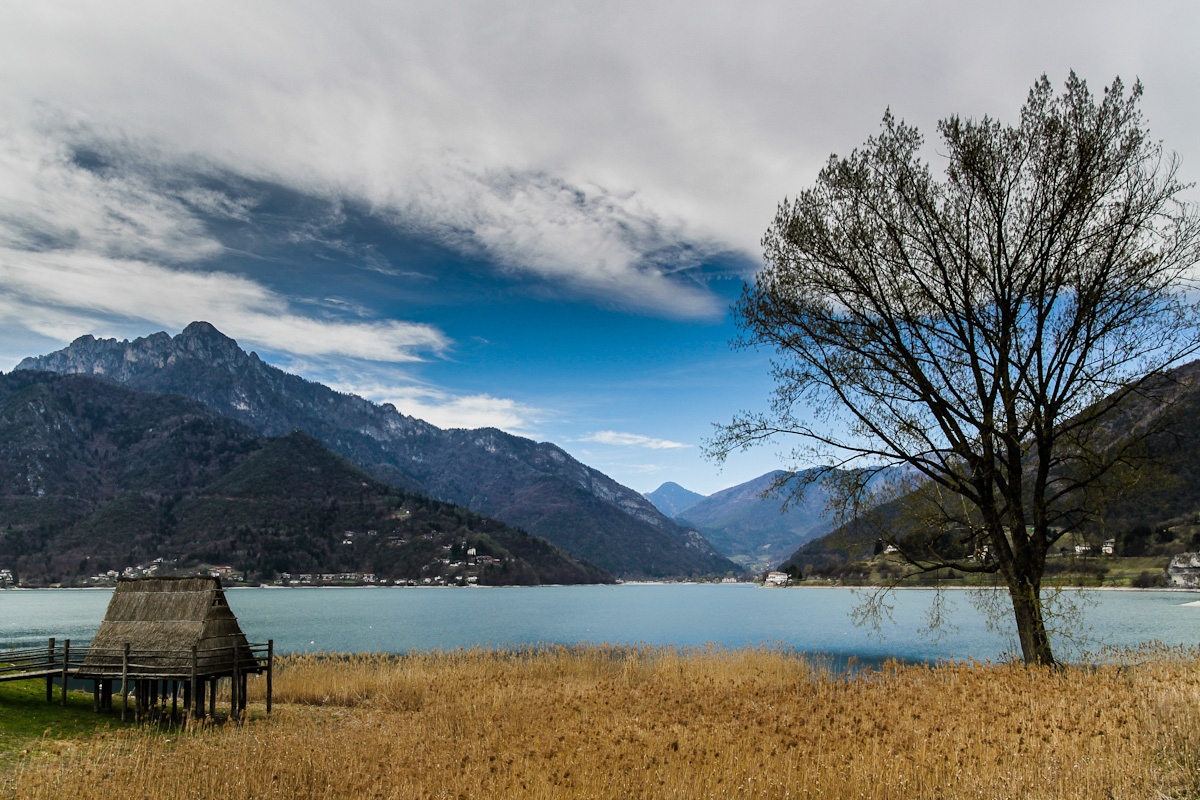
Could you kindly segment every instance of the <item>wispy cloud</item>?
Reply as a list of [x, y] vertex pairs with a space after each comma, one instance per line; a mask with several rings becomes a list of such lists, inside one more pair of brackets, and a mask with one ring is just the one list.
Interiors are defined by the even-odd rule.
[[302, 355], [337, 355], [392, 362], [417, 361], [425, 354], [442, 352], [450, 343], [434, 326], [390, 320], [349, 322], [300, 316], [290, 312], [285, 300], [254, 281], [234, 275], [169, 269], [142, 261], [108, 258], [84, 251], [73, 250], [39, 253], [0, 247], [0, 322], [20, 323], [44, 335], [72, 338], [85, 332], [106, 333], [104, 320], [141, 320], [170, 329], [179, 329], [196, 319], [206, 319], [232, 337], [272, 349]]
[[597, 443], [616, 446], [628, 446], [652, 449], [678, 449], [690, 447], [691, 445], [636, 434], [611, 431], [598, 431], [578, 438], [576, 441]]
[[[837, 4], [697, 2], [682, 16], [675, 4], [624, 0], [592, 5], [533, 0], [520, 6], [424, 0], [392, 4], [345, 2], [333, 14], [323, 4], [290, 0], [215, 0], [182, 8], [129, 0], [92, 4], [67, 1], [9, 4], [0, 36], [0, 136], [45, 135], [50, 117], [57, 139], [90, 138], [106, 148], [131, 148], [161, 163], [198, 164], [333, 199], [351, 198], [396, 221], [481, 253], [501, 268], [603, 302], [679, 317], [711, 317], [724, 311], [703, 287], [672, 276], [721, 248], [752, 255], [779, 199], [809, 184], [829, 153], [863, 141], [888, 106], [926, 126], [945, 114], [1014, 111], [1040, 68], [1062, 77], [1071, 65], [1088, 65], [1106, 80], [1119, 71], [1147, 80], [1147, 109], [1169, 144], [1183, 149], [1200, 126], [1188, 95], [1197, 74], [1187, 35], [1196, 12], [1154, 0], [1134, 20], [1117, 0], [1091, 3], [1082, 28], [1077, 3], [1049, 9], [1032, 0], [969, 9], [949, 0], [929, 0], [912, 9], [875, 1], [852, 27]], [[253, 208], [194, 188], [175, 197], [155, 195], [153, 186], [113, 186], [106, 208], [117, 209], [155, 246], [124, 253], [120, 222], [108, 240], [115, 254], [145, 258], [145, 249], [167, 249], [175, 259], [211, 245], [178, 214], [181, 208], [243, 220]], [[115, 219], [87, 207], [94, 193], [84, 191], [72, 206], [73, 183], [35, 157], [3, 168], [0, 183], [37, 203], [31, 184], [60, 204], [40, 218], [53, 236], [79, 219], [95, 228]]]
[[208, 212], [237, 217], [249, 214], [250, 202], [215, 190], [190, 187], [176, 195], [168, 182], [154, 182], [141, 172], [81, 167], [63, 141], [10, 130], [8, 137], [0, 130], [0, 323], [19, 324], [42, 335], [68, 340], [86, 332], [102, 335], [136, 320], [169, 329], [180, 329], [196, 319], [206, 319], [228, 334], [250, 344], [304, 356], [337, 355], [384, 361], [413, 361], [444, 352], [451, 342], [435, 326], [396, 320], [362, 319], [361, 311], [351, 310], [350, 320], [299, 314], [300, 298], [287, 298], [248, 277], [204, 268], [224, 250], [194, 212], [198, 204]]
[[[457, 394], [428, 385], [402, 382], [401, 376], [393, 374], [396, 379], [389, 381], [381, 373], [366, 381], [360, 380], [362, 375], [345, 379], [347, 369], [343, 366], [333, 370], [326, 379], [327, 384], [338, 391], [355, 395], [380, 403], [391, 403], [401, 413], [423, 420], [441, 428], [464, 428], [469, 429], [493, 427], [518, 435], [530, 435], [550, 412], [510, 399], [484, 394]], [[307, 374], [320, 374], [321, 368], [310, 364], [303, 371]]]

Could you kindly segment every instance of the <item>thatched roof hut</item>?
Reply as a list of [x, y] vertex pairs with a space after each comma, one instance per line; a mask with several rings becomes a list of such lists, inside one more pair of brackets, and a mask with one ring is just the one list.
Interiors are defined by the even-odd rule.
[[197, 649], [197, 676], [228, 675], [234, 672], [235, 658], [239, 672], [259, 672], [260, 667], [229, 606], [218, 578], [206, 576], [119, 579], [102, 623], [79, 673], [79, 677], [120, 668], [125, 647], [129, 644], [131, 672], [142, 675], [164, 677], [184, 677], [192, 674], [192, 647]]

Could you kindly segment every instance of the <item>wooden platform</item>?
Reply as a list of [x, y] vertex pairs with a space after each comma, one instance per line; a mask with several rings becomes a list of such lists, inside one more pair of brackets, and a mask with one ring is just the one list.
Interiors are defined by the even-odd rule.
[[210, 715], [215, 712], [215, 698], [219, 681], [228, 679], [231, 692], [231, 717], [237, 718], [246, 707], [247, 677], [251, 674], [266, 674], [267, 712], [271, 711], [273, 672], [273, 640], [266, 643], [248, 643], [226, 648], [192, 648], [186, 651], [133, 649], [127, 644], [120, 648], [97, 647], [88, 645], [72, 647], [69, 638], [60, 642], [51, 637], [45, 646], [0, 651], [0, 681], [42, 679], [46, 681], [47, 702], [53, 702], [55, 679], [59, 680], [62, 706], [66, 706], [68, 680], [93, 681], [94, 710], [112, 710], [112, 698], [118, 684], [122, 698], [121, 715], [125, 720], [131, 692], [135, 700], [134, 713], [139, 719], [143, 711], [149, 712], [160, 703], [164, 709], [169, 698], [171, 718], [176, 719], [182, 687], [184, 716], [205, 717], [205, 695]]

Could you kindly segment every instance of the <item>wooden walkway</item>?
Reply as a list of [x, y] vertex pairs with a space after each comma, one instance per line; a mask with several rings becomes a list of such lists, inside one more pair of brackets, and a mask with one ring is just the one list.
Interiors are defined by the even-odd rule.
[[[197, 718], [205, 717], [205, 695], [208, 700], [208, 714], [215, 714], [215, 699], [219, 680], [228, 679], [231, 698], [231, 718], [237, 718], [246, 708], [247, 680], [248, 674], [266, 674], [266, 711], [271, 712], [274, 655], [273, 640], [227, 648], [179, 651], [133, 649], [127, 644], [121, 649], [72, 646], [69, 638], [58, 642], [51, 637], [45, 646], [0, 651], [0, 682], [45, 678], [47, 703], [54, 700], [55, 678], [59, 681], [61, 706], [66, 706], [68, 680], [93, 681], [94, 711], [112, 710], [112, 700], [116, 685], [120, 684], [122, 721], [126, 718], [131, 693], [135, 700], [134, 713], [137, 718], [158, 708], [165, 709], [167, 700], [171, 700], [170, 719], [177, 718], [181, 688], [184, 710]], [[231, 662], [232, 670], [217, 671], [212, 665]]]

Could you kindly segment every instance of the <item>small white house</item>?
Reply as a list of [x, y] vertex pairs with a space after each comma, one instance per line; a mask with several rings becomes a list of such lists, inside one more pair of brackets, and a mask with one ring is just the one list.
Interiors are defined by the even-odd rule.
[[789, 576], [786, 572], [776, 571], [770, 571], [766, 577], [763, 585], [770, 586], [786, 586], [789, 581]]

